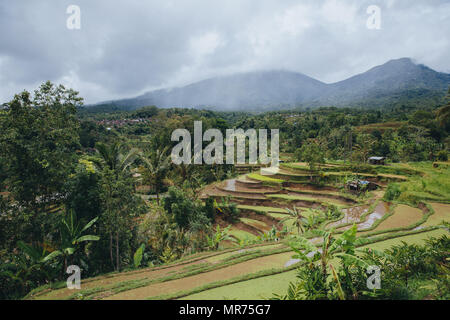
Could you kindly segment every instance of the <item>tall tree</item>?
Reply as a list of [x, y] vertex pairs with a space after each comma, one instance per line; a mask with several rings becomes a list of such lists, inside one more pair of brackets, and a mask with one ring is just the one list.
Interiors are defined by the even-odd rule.
[[299, 210], [294, 206], [292, 210], [288, 208], [286, 208], [287, 211], [289, 216], [288, 216], [280, 221], [280, 223], [283, 223], [288, 220], [293, 220], [293, 226], [297, 228], [298, 234], [299, 235], [304, 232], [303, 224], [304, 222], [304, 218], [302, 212]]
[[[115, 172], [107, 167], [103, 169], [101, 176], [101, 192], [100, 197], [102, 201], [103, 212], [101, 218], [101, 226], [104, 232], [109, 235], [109, 252], [111, 264], [116, 271], [120, 271], [121, 261], [121, 257], [128, 254], [130, 234], [133, 229], [134, 222], [133, 218], [136, 214], [139, 206], [138, 200], [134, 194], [134, 188], [132, 179], [128, 176], [119, 175], [117, 178]], [[121, 247], [128, 250], [121, 252]]]
[[143, 178], [145, 183], [149, 183], [153, 188], [156, 193], [157, 197], [157, 202], [159, 205], [159, 195], [164, 185], [164, 180], [166, 176], [171, 163], [171, 157], [166, 155], [167, 148], [163, 149], [165, 150], [160, 151], [159, 149], [154, 152], [148, 152], [142, 155], [142, 159], [145, 165], [142, 168]]
[[100, 142], [96, 144], [96, 148], [97, 152], [101, 159], [101, 161], [96, 161], [96, 165], [101, 168], [107, 167], [115, 173], [116, 177], [130, 169], [131, 166], [137, 158], [138, 153], [138, 149], [132, 149], [126, 152], [124, 147], [118, 142], [107, 144]]
[[[31, 223], [35, 232], [42, 233], [39, 227], [43, 223], [38, 223], [34, 220], [40, 213], [44, 212], [47, 205], [62, 198], [62, 189], [75, 164], [75, 151], [79, 144], [79, 137], [78, 132], [79, 122], [76, 116], [76, 107], [82, 105], [83, 99], [78, 96], [78, 92], [60, 85], [56, 86], [49, 82], [45, 82], [35, 91], [33, 97], [28, 91], [15, 95], [12, 101], [6, 104], [6, 112], [2, 112], [0, 119], [0, 157], [4, 160], [4, 164], [7, 175], [6, 183], [14, 201], [19, 202], [21, 209], [27, 209], [31, 214]], [[41, 238], [42, 234], [37, 236]]]

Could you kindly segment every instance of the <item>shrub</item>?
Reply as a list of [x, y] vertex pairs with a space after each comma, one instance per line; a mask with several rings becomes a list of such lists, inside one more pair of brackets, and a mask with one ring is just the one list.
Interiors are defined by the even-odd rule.
[[214, 206], [214, 198], [210, 197], [205, 200], [205, 204], [204, 209], [206, 216], [211, 220], [209, 221], [213, 222], [215, 221], [216, 211], [215, 207]]
[[446, 150], [443, 150], [439, 151], [437, 155], [437, 159], [441, 161], [448, 161], [448, 154]]
[[384, 195], [384, 200], [391, 201], [392, 201], [398, 198], [401, 194], [401, 190], [399, 185], [394, 183], [390, 183], [392, 184], [389, 184]]

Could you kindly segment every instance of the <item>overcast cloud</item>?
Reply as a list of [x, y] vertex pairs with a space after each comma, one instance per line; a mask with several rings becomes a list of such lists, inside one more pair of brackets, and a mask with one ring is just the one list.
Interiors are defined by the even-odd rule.
[[[126, 97], [132, 97], [152, 89], [182, 85], [214, 76], [253, 70], [282, 69], [300, 72], [325, 82], [339, 81], [395, 58], [410, 57], [438, 71], [450, 73], [450, 1], [438, 0], [334, 1], [302, 0], [204, 0], [152, 1], [132, 0], [123, 1], [95, 0], [0, 0], [0, 103], [10, 100], [14, 94], [24, 89], [32, 90], [45, 80], [62, 83], [79, 91], [88, 103]], [[70, 30], [66, 27], [67, 7], [72, 4], [81, 7], [81, 30]], [[370, 30], [365, 26], [369, 16], [366, 12], [368, 5], [378, 5], [381, 9], [381, 30]]]

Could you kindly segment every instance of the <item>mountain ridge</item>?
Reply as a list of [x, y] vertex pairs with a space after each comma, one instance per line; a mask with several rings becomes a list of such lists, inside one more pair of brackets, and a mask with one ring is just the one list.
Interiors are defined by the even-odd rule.
[[445, 93], [450, 83], [450, 74], [438, 72], [422, 64], [416, 64], [409, 58], [402, 58], [392, 60], [344, 80], [327, 84], [301, 73], [283, 70], [272, 70], [254, 71], [214, 77], [189, 84], [185, 86], [157, 90], [148, 92], [134, 98], [116, 100], [95, 104], [99, 105], [109, 105], [134, 109], [152, 104], [162, 108], [178, 107], [185, 108], [206, 108], [224, 111], [255, 110], [275, 110], [302, 107], [337, 106], [353, 105], [370, 102], [374, 106], [379, 106], [394, 97], [409, 96], [417, 96], [421, 99], [433, 98]]

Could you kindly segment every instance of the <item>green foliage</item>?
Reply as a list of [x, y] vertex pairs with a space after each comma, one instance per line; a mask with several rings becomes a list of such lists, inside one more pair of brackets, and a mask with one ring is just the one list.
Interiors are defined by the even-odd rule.
[[55, 194], [60, 192], [75, 162], [74, 152], [78, 146], [79, 142], [78, 130], [79, 122], [75, 115], [77, 106], [82, 103], [82, 98], [78, 97], [78, 93], [61, 85], [56, 86], [49, 82], [45, 82], [34, 94], [34, 98], [27, 90], [15, 95], [13, 100], [7, 104], [7, 112], [0, 117], [1, 134], [0, 139], [0, 157], [6, 161], [6, 169], [8, 173], [8, 184], [15, 200], [24, 205], [30, 205], [35, 208], [41, 206], [55, 198]]
[[134, 267], [138, 269], [141, 264], [145, 248], [145, 244], [142, 244], [136, 251], [133, 257]]
[[214, 205], [216, 209], [216, 214], [224, 220], [230, 223], [234, 223], [238, 221], [240, 215], [240, 211], [238, 208], [236, 203], [230, 202], [230, 198], [228, 197], [222, 197], [220, 201], [221, 202], [214, 201]]
[[160, 258], [163, 263], [168, 263], [172, 262], [177, 259], [175, 258], [177, 257], [175, 253], [173, 251], [168, 245], [164, 250]]
[[164, 184], [164, 179], [165, 179], [170, 166], [171, 157], [166, 155], [167, 147], [161, 151], [159, 149], [154, 152], [147, 152], [147, 155], [141, 153], [141, 158], [144, 165], [141, 169], [143, 176], [144, 183], [147, 183], [152, 186], [157, 196], [157, 201], [159, 204], [159, 193], [163, 190]]
[[165, 209], [169, 214], [173, 215], [175, 221], [180, 228], [188, 228], [190, 223], [194, 223], [199, 219], [203, 220], [202, 215], [206, 217], [205, 213], [204, 208], [199, 201], [195, 201], [187, 196], [185, 192], [181, 189], [176, 187], [170, 187], [167, 196], [164, 200], [163, 204]]
[[387, 188], [384, 195], [384, 200], [388, 201], [392, 201], [398, 199], [401, 194], [401, 190], [399, 185], [395, 183], [390, 183]]
[[[448, 278], [449, 263], [448, 258], [449, 239], [446, 235], [438, 239], [429, 239], [424, 246], [403, 243], [381, 252], [376, 250], [366, 249], [356, 254], [355, 246], [357, 242], [355, 236], [357, 230], [352, 230], [336, 240], [324, 233], [324, 242], [321, 253], [305, 239], [300, 238], [293, 247], [297, 254], [296, 258], [301, 258], [305, 263], [298, 269], [297, 282], [290, 284], [286, 295], [275, 295], [274, 299], [293, 300], [316, 299], [388, 299], [393, 300], [422, 298], [426, 295], [439, 299], [447, 298], [450, 293]], [[367, 277], [366, 270], [368, 266], [378, 266], [381, 271], [381, 289], [368, 289], [366, 285]], [[433, 279], [436, 284], [435, 289], [425, 289], [421, 287], [421, 283], [429, 284], [429, 279]], [[340, 264], [336, 265], [329, 262], [332, 257], [340, 258]]]
[[321, 144], [316, 138], [316, 140], [311, 139], [307, 143], [303, 144], [301, 148], [296, 151], [297, 160], [307, 162], [311, 171], [316, 171], [318, 167], [321, 164], [325, 163], [324, 152], [323, 148]]
[[210, 238], [207, 234], [206, 238], [208, 243], [208, 247], [213, 250], [218, 250], [219, 246], [222, 241], [231, 241], [236, 242], [236, 241], [233, 237], [229, 236], [229, 230], [231, 226], [226, 227], [225, 229], [221, 229], [219, 225], [218, 224], [215, 231]]
[[84, 226], [79, 223], [73, 211], [72, 211], [61, 221], [60, 234], [60, 241], [57, 245], [59, 249], [51, 252], [50, 254], [43, 259], [43, 262], [49, 261], [59, 256], [62, 256], [64, 260], [64, 270], [67, 268], [68, 258], [74, 255], [76, 251], [79, 247], [82, 242], [93, 241], [98, 241], [101, 237], [94, 235], [86, 235], [83, 233], [93, 226], [98, 219], [98, 217], [94, 218], [85, 225]]
[[448, 161], [448, 152], [445, 150], [440, 150], [437, 154], [437, 159], [440, 161]]

